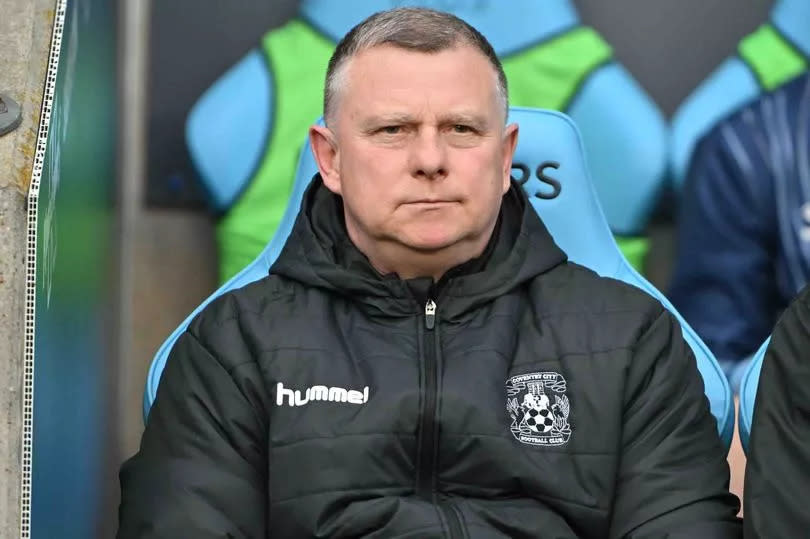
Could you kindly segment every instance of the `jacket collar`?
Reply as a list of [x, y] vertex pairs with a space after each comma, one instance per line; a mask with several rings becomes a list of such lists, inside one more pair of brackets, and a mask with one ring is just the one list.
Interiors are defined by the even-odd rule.
[[384, 316], [402, 316], [421, 312], [423, 300], [420, 292], [432, 288], [437, 297], [440, 319], [453, 319], [518, 287], [527, 281], [566, 261], [566, 255], [560, 250], [531, 206], [521, 188], [513, 183], [503, 200], [498, 224], [483, 255], [451, 269], [435, 286], [430, 278], [403, 280], [394, 274], [380, 275], [348, 237], [343, 216], [342, 199], [328, 190], [323, 184], [320, 176], [316, 175], [306, 193], [294, 227], [276, 263], [270, 268], [270, 273], [280, 275], [308, 286], [325, 289], [350, 299], [369, 311]]

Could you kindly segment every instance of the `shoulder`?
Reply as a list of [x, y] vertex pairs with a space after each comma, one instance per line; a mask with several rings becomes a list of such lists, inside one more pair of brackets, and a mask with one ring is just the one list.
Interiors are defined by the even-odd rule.
[[699, 139], [695, 153], [697, 162], [710, 160], [711, 156], [724, 155], [741, 167], [750, 167], [761, 162], [767, 164], [772, 158], [766, 143], [777, 135], [780, 140], [798, 137], [802, 127], [798, 112], [801, 110], [800, 104], [807, 99], [807, 91], [810, 87], [810, 76], [805, 75], [745, 103], [718, 122]]
[[[770, 345], [766, 355], [766, 360], [779, 365], [779, 372], [802, 372], [810, 377], [810, 371], [807, 366], [806, 355], [807, 351], [810, 347], [810, 285], [808, 285], [793, 300], [786, 309], [776, 324], [773, 331]], [[763, 373], [767, 370], [763, 366]]]
[[608, 342], [603, 345], [607, 347], [623, 343], [630, 346], [657, 319], [665, 312], [663, 305], [655, 298], [642, 289], [619, 280], [600, 276], [590, 269], [569, 261], [534, 279], [529, 289], [536, 313], [545, 319], [561, 321], [571, 320], [593, 335], [603, 335]]
[[618, 311], [627, 311], [647, 315], [655, 315], [660, 313], [663, 307], [658, 300], [640, 288], [614, 278], [603, 277], [586, 267], [572, 262], [568, 262], [535, 279], [533, 286], [538, 292], [542, 293], [549, 309], [566, 308], [596, 314], [614, 313]]
[[233, 356], [245, 341], [265, 327], [268, 321], [273, 319], [275, 310], [294, 295], [292, 287], [281, 277], [271, 275], [239, 288], [227, 291], [210, 302], [190, 323], [187, 331], [204, 347], [220, 358]]

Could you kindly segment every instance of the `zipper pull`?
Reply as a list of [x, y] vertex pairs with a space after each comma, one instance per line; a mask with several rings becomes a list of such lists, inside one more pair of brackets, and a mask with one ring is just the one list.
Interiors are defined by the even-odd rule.
[[434, 301], [429, 299], [425, 306], [425, 318], [426, 328], [430, 330], [434, 329], [435, 323], [435, 316], [437, 307]]

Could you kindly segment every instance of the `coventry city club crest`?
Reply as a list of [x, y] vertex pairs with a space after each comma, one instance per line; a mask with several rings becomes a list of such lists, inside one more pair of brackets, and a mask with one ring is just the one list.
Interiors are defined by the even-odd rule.
[[567, 385], [563, 376], [554, 372], [540, 372], [514, 376], [507, 381], [507, 410], [511, 418], [510, 430], [518, 441], [529, 445], [548, 446], [558, 446], [566, 444], [571, 436], [572, 430], [568, 421], [570, 406], [566, 393]]

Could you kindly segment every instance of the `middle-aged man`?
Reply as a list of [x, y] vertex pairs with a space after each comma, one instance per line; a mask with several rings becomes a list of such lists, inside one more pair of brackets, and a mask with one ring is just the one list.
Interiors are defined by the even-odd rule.
[[567, 260], [509, 175], [519, 128], [506, 124], [507, 92], [503, 71], [489, 43], [473, 28], [451, 15], [420, 9], [398, 9], [374, 15], [350, 31], [337, 48], [327, 71], [324, 110], [327, 127], [311, 127], [310, 139], [319, 167], [285, 248], [265, 279], [219, 298], [191, 323], [169, 358], [138, 454], [123, 467], [119, 538], [309, 537], [710, 538], [740, 537], [739, 502], [727, 491], [728, 469], [693, 356], [683, 340], [678, 322], [657, 302], [638, 289], [601, 277]]

